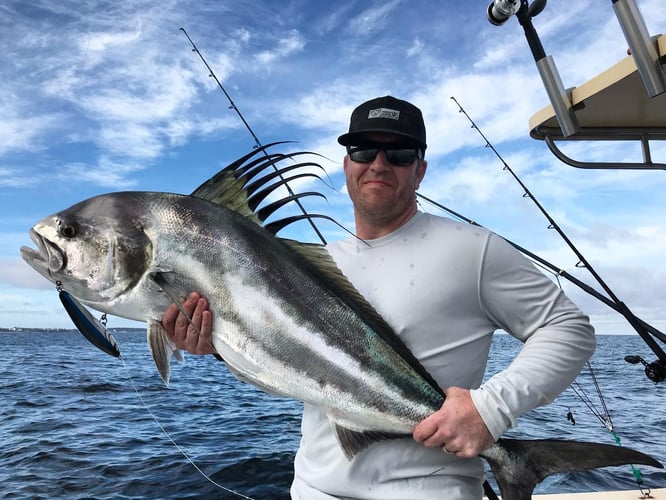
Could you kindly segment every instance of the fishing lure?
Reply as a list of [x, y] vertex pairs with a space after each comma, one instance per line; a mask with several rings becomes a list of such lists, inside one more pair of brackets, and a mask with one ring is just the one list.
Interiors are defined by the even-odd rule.
[[115, 357], [120, 357], [120, 353], [118, 345], [113, 336], [109, 333], [101, 322], [92, 316], [90, 312], [73, 296], [58, 286], [59, 297], [65, 309], [73, 322], [81, 334], [96, 347], [108, 354]]

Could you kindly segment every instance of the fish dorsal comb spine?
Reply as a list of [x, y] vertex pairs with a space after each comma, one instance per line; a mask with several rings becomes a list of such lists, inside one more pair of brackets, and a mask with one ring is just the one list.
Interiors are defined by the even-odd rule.
[[[289, 195], [259, 208], [260, 204], [279, 188], [288, 187], [289, 182], [302, 178], [310, 177], [321, 179], [320, 175], [304, 169], [318, 168], [324, 171], [323, 166], [311, 161], [296, 162], [296, 158], [306, 155], [320, 156], [315, 153], [304, 151], [289, 153], [281, 153], [267, 152], [271, 148], [286, 141], [271, 143], [255, 149], [227, 166], [194, 190], [191, 195], [219, 204], [244, 216], [259, 225], [263, 225], [270, 233], [275, 234], [290, 224], [304, 219], [319, 218], [329, 218], [322, 215], [305, 213], [300, 216], [283, 218], [264, 225], [265, 221], [279, 209], [290, 202], [298, 202], [302, 197], [313, 196], [325, 197], [320, 193], [314, 192], [295, 194], [289, 189]], [[290, 164], [283, 166], [279, 164], [285, 160], [292, 160]]]

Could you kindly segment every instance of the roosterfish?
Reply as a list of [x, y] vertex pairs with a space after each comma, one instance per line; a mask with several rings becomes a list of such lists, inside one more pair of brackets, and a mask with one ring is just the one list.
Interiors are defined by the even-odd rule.
[[[208, 300], [213, 319], [212, 340], [215, 349], [234, 376], [267, 392], [300, 400], [322, 409], [334, 426], [343, 451], [349, 459], [380, 440], [410, 437], [416, 425], [443, 405], [444, 393], [395, 332], [343, 275], [322, 245], [301, 243], [276, 236], [289, 223], [316, 215], [304, 214], [266, 223], [266, 219], [285, 204], [315, 193], [294, 194], [270, 203], [266, 201], [275, 190], [298, 177], [318, 175], [292, 171], [318, 165], [308, 161], [277, 168], [280, 161], [307, 153], [267, 154], [272, 144], [259, 148], [229, 165], [188, 195], [158, 192], [117, 192], [95, 196], [41, 220], [29, 231], [37, 249], [21, 247], [22, 258], [35, 270], [90, 308], [106, 313], [147, 323], [149, 345], [161, 378], [168, 384], [170, 358], [181, 356], [159, 322], [165, 308], [196, 290]], [[563, 440], [519, 440], [502, 438], [479, 455], [489, 463], [504, 500], [529, 500], [535, 486], [550, 474], [632, 463], [661, 467], [660, 463], [643, 453], [619, 446]]]

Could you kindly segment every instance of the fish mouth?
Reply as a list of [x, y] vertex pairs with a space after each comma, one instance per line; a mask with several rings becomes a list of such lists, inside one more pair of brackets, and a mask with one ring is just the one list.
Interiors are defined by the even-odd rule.
[[21, 255], [24, 261], [43, 276], [54, 279], [53, 273], [58, 271], [64, 268], [66, 261], [64, 252], [55, 244], [46, 238], [42, 236], [32, 228], [28, 234], [37, 247], [37, 250], [24, 246], [20, 249]]

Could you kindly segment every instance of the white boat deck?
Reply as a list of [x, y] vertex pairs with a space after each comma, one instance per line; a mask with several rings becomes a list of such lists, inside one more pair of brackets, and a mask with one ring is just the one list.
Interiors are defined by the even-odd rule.
[[596, 492], [582, 493], [568, 493], [552, 494], [534, 495], [533, 500], [645, 500], [649, 499], [660, 500], [666, 500], [666, 488], [659, 489], [652, 489], [650, 497], [644, 497], [638, 489], [634, 490], [622, 491]]

